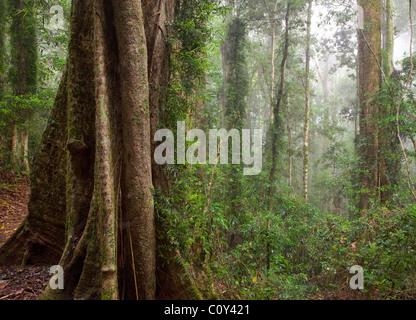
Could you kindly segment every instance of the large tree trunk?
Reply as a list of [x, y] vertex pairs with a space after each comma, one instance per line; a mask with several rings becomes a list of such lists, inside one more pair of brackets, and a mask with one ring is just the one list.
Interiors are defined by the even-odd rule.
[[359, 0], [358, 2], [364, 10], [364, 30], [360, 30], [358, 38], [359, 70], [359, 82], [360, 90], [359, 94], [360, 110], [360, 138], [361, 170], [360, 178], [361, 182], [361, 194], [359, 207], [363, 210], [370, 208], [371, 199], [376, 199], [377, 195], [378, 177], [378, 134], [377, 123], [378, 117], [377, 106], [374, 104], [373, 99], [380, 87], [381, 83], [381, 12], [381, 6], [370, 1], [366, 0]]
[[[38, 262], [62, 265], [65, 273], [65, 290], [53, 290], [48, 287], [44, 295], [45, 299], [189, 299], [209, 297], [210, 291], [199, 291], [199, 286], [210, 287], [209, 274], [199, 270], [190, 270], [177, 251], [165, 240], [162, 227], [155, 221], [152, 179], [157, 188], [165, 190], [167, 183], [162, 170], [154, 166], [152, 175], [152, 137], [158, 126], [160, 106], [163, 102], [163, 87], [167, 86], [169, 78], [169, 57], [165, 24], [173, 15], [172, 2], [163, 0], [150, 2], [145, 5], [146, 11], [142, 13], [142, 2], [135, 0], [118, 1], [104, 0], [75, 0], [72, 4], [72, 12], [68, 62], [52, 111], [51, 117], [34, 164], [28, 217], [17, 233], [0, 250], [0, 264], [20, 264], [22, 257], [26, 263]], [[156, 225], [158, 232], [161, 250], [156, 248]], [[151, 23], [157, 12], [162, 16]], [[154, 26], [145, 29], [144, 21]]]
[[152, 189], [148, 74], [146, 42], [141, 4], [137, 1], [110, 2], [110, 1], [73, 1], [71, 39], [69, 47], [68, 112], [68, 148], [70, 156], [68, 163], [67, 209], [68, 235], [60, 264], [64, 267], [66, 283], [65, 290], [59, 292], [48, 289], [45, 293], [45, 298], [118, 299], [120, 294], [126, 299], [154, 299], [156, 292], [156, 247]]
[[[59, 263], [65, 270], [65, 290], [55, 291], [48, 288], [45, 293], [44, 298], [70, 299], [117, 298], [117, 284], [115, 280], [115, 253], [105, 251], [108, 241], [113, 241], [111, 248], [115, 252], [115, 227], [113, 222], [117, 213], [114, 201], [119, 200], [115, 181], [120, 181], [123, 157], [122, 142], [115, 139], [120, 139], [121, 116], [124, 104], [115, 108], [115, 102], [121, 100], [116, 88], [120, 87], [120, 76], [115, 71], [119, 62], [117, 50], [115, 46], [114, 13], [109, 2], [103, 2], [89, 1], [73, 1], [68, 62], [68, 77], [67, 81], [68, 109], [67, 148], [69, 152], [67, 164], [67, 234], [65, 248]], [[108, 171], [109, 166], [113, 171]]]
[[[73, 299], [116, 299], [123, 290], [129, 290], [125, 297], [154, 298], [156, 285], [155, 236], [151, 174], [150, 123], [146, 40], [140, 1], [125, 1], [121, 4], [108, 1], [73, 1], [68, 63], [68, 71], [63, 78], [48, 128], [44, 135], [32, 178], [32, 193], [29, 205], [29, 215], [20, 234], [28, 234], [23, 241], [32, 241], [33, 250], [26, 250], [26, 261], [36, 260], [47, 261], [37, 248], [43, 243], [36, 238], [39, 216], [45, 218], [44, 230], [48, 230], [57, 241], [51, 253], [52, 244], [47, 239], [42, 248], [44, 255], [55, 252], [52, 259], [56, 265], [64, 241], [65, 245], [59, 264], [65, 269], [65, 289], [56, 291], [47, 288], [44, 298]], [[19, 258], [10, 250], [17, 242], [9, 241], [3, 249], [2, 262], [9, 263]], [[48, 206], [55, 201], [49, 197], [56, 191], [57, 213], [50, 212]], [[50, 228], [52, 216], [57, 215], [56, 229]], [[47, 177], [56, 188], [46, 188]], [[36, 197], [43, 191], [43, 203]], [[66, 222], [66, 237], [63, 231]], [[58, 153], [56, 157], [52, 157], [53, 152]], [[62, 206], [66, 198], [66, 208]], [[122, 287], [118, 287], [119, 279]]]

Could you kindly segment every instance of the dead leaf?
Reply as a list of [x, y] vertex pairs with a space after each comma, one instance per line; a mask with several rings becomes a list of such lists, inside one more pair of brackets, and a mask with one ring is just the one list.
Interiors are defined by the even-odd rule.
[[8, 280], [4, 280], [0, 281], [0, 290], [2, 290], [7, 287], [7, 286], [9, 282]]

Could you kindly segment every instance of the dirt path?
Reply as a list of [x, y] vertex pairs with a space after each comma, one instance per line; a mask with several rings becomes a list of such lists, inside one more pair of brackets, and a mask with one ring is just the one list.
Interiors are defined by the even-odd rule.
[[[30, 192], [30, 185], [27, 177], [16, 177], [10, 174], [4, 172], [0, 172], [0, 248], [24, 220], [27, 214], [27, 204]], [[42, 265], [35, 265], [22, 268], [20, 266], [0, 267], [0, 300], [38, 300], [46, 285], [51, 276], [49, 273], [49, 267]]]
[[4, 178], [0, 180], [0, 245], [1, 247], [19, 226], [27, 215], [27, 204], [30, 192], [30, 186], [27, 178]]

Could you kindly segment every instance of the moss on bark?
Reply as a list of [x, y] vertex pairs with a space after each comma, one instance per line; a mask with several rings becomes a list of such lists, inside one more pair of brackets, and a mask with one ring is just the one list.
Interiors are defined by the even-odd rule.
[[[147, 47], [140, 1], [123, 1], [73, 0], [68, 63], [52, 112], [51, 119], [43, 137], [32, 175], [32, 190], [28, 218], [11, 240], [0, 251], [0, 262], [20, 263], [43, 262], [60, 265], [64, 268], [65, 290], [46, 289], [42, 297], [46, 300], [87, 299], [204, 299], [213, 297], [212, 282], [209, 270], [204, 262], [188, 264], [169, 245], [165, 255], [156, 250], [156, 235], [153, 196], [151, 154], [151, 114], [157, 111], [155, 87], [149, 92]], [[167, 85], [169, 73], [164, 73], [160, 80]], [[149, 107], [149, 97], [153, 94], [154, 105]], [[23, 248], [29, 243], [28, 250], [16, 252], [19, 248]], [[166, 44], [157, 48], [166, 50]]]

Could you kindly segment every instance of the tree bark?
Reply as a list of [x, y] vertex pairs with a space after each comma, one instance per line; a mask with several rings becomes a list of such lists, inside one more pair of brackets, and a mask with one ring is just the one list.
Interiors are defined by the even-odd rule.
[[364, 10], [364, 30], [360, 30], [358, 38], [359, 70], [359, 78], [360, 94], [359, 98], [360, 104], [360, 141], [359, 145], [361, 157], [361, 172], [360, 176], [361, 184], [361, 194], [359, 207], [363, 210], [368, 209], [371, 203], [371, 199], [377, 199], [378, 173], [378, 146], [379, 148], [377, 121], [378, 117], [377, 106], [372, 101], [380, 87], [381, 83], [381, 71], [380, 67], [381, 59], [381, 6], [366, 0], [359, 0], [358, 2]]
[[[163, 107], [168, 95], [167, 89], [171, 75], [171, 48], [167, 41], [171, 31], [169, 26], [180, 8], [180, 1], [162, 0], [148, 0], [143, 2], [143, 8], [148, 55], [149, 87], [149, 100], [152, 146], [152, 155], [157, 145], [152, 139], [160, 126], [167, 127], [165, 120], [169, 115], [163, 113]], [[179, 251], [172, 246], [166, 236], [166, 231], [162, 222], [162, 212], [156, 211], [156, 264], [156, 299], [199, 299], [212, 295], [209, 291], [204, 289], [210, 287], [212, 281], [209, 277], [210, 272], [205, 265], [206, 262], [186, 264]], [[169, 177], [165, 174], [163, 166], [157, 165], [152, 156], [152, 173], [153, 183], [156, 193], [155, 202], [159, 201], [161, 197], [169, 195]], [[188, 276], [191, 274], [198, 274], [198, 279]]]
[[140, 297], [147, 300], [155, 298], [156, 290], [156, 246], [151, 167], [150, 125], [149, 90], [146, 40], [141, 2], [135, 1], [126, 1], [120, 2], [113, 0], [118, 48], [120, 63], [122, 103], [123, 151], [124, 169], [124, 195], [126, 215], [129, 221], [133, 248], [137, 250], [134, 262]]

